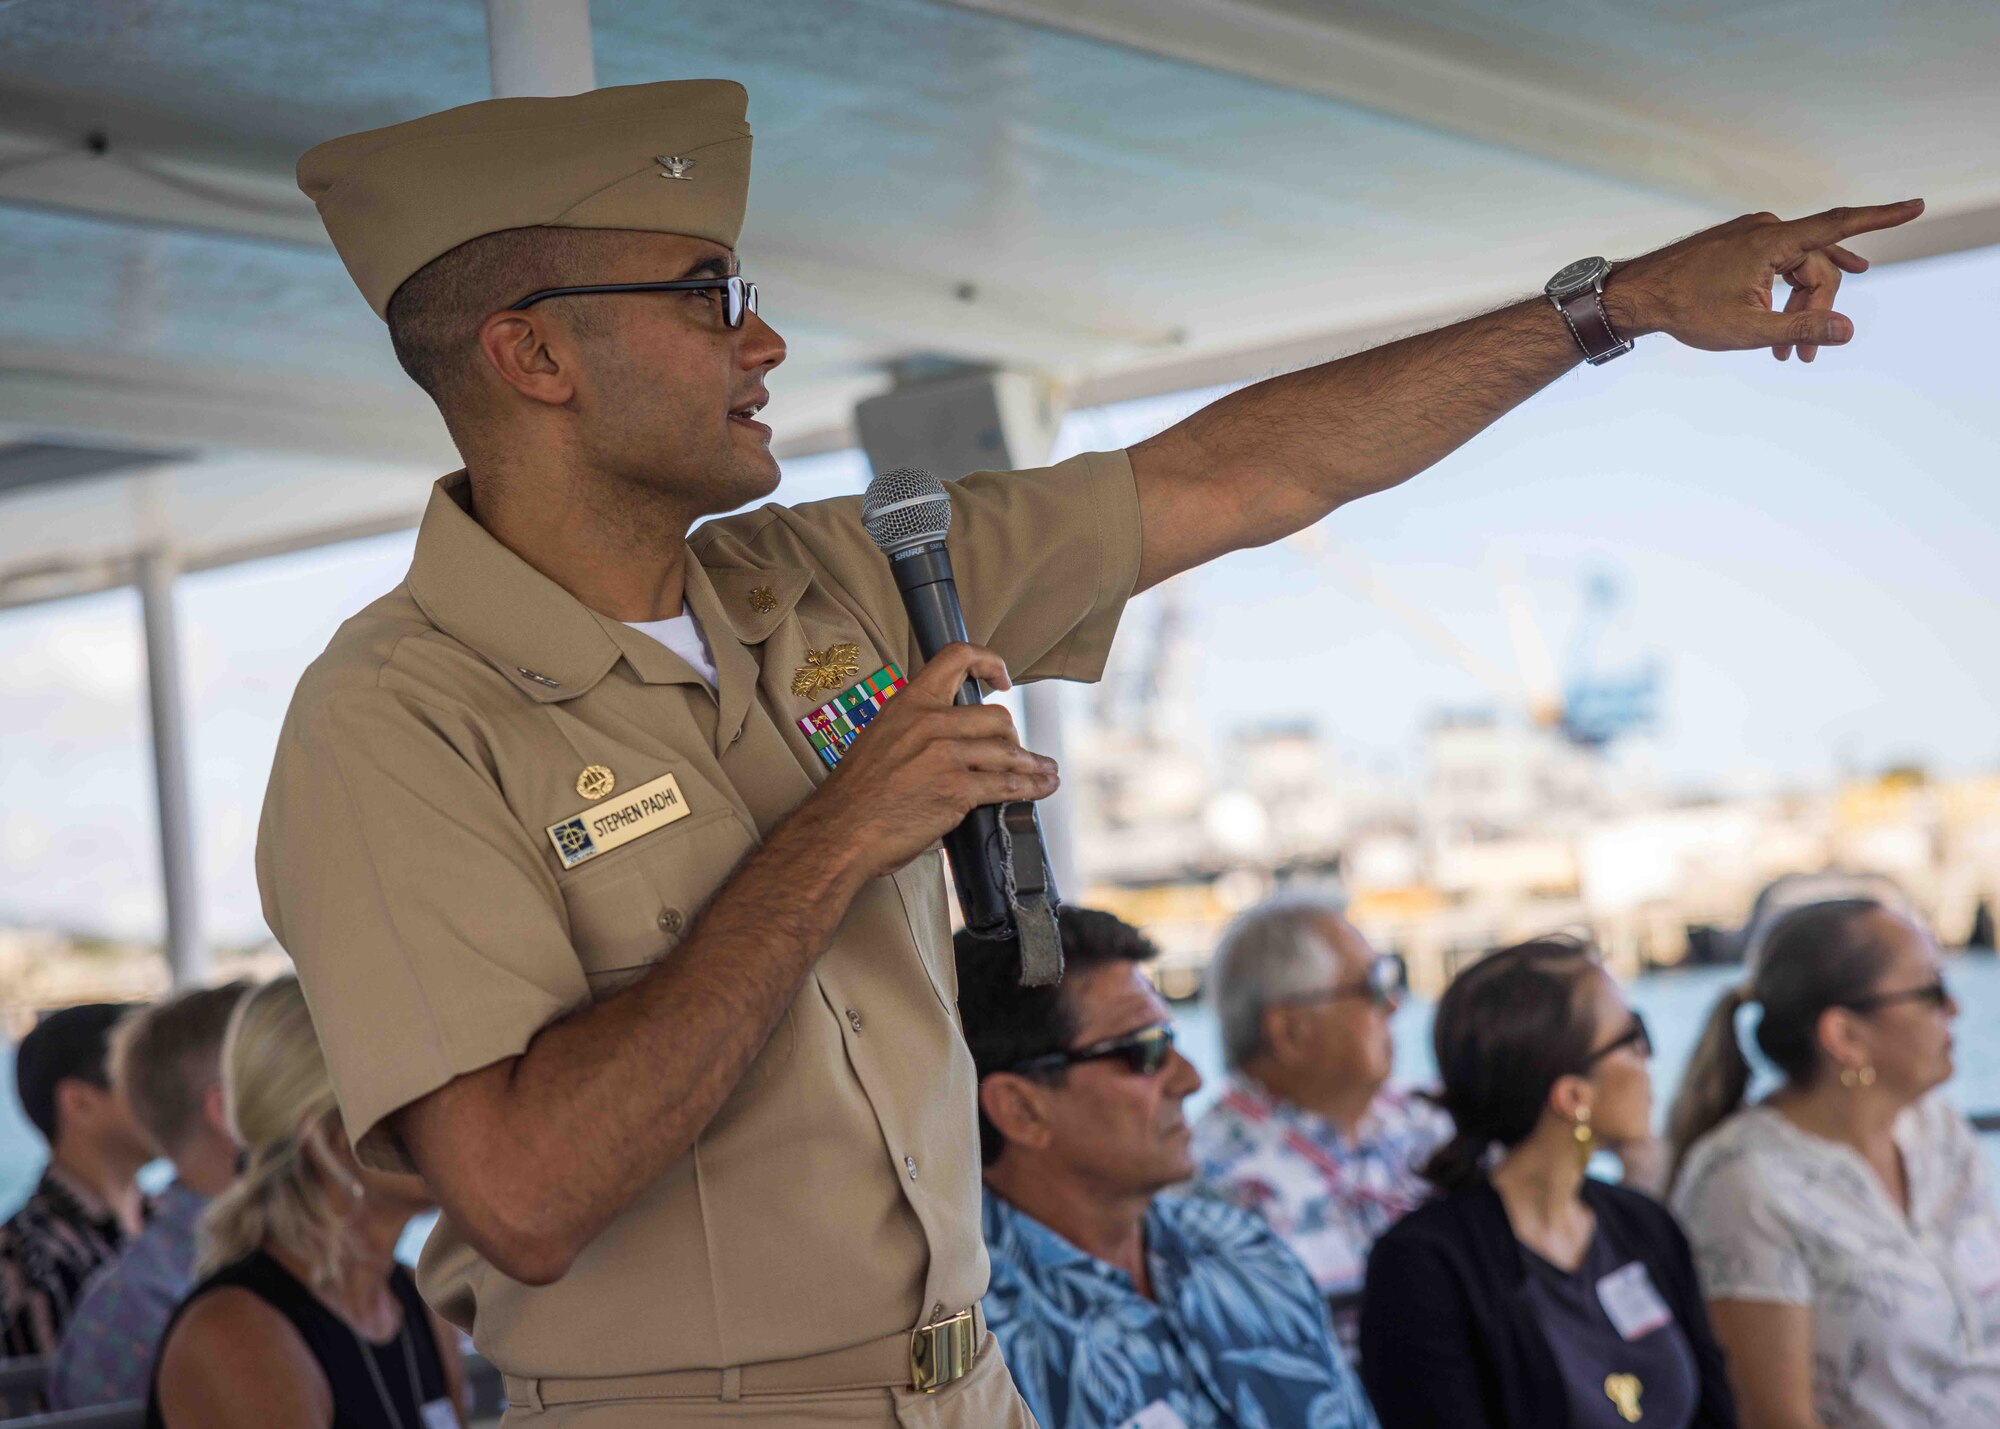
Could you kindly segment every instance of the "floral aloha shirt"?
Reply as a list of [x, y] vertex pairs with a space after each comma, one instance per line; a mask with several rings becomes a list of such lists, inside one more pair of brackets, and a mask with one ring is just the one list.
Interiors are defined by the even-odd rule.
[[987, 1190], [982, 1223], [993, 1270], [984, 1310], [1017, 1386], [1044, 1429], [1376, 1429], [1376, 1419], [1354, 1374], [1330, 1335], [1322, 1303], [1303, 1267], [1259, 1219], [1230, 1205], [1200, 1197], [1157, 1196], [1147, 1212], [1144, 1231], [1154, 1299], [1140, 1297], [1126, 1273], [1096, 1259]]
[[1841, 1429], [1960, 1429], [2000, 1425], [2000, 1217], [1975, 1131], [1943, 1095], [1935, 1092], [1901, 1114], [1893, 1132], [1907, 1176], [1907, 1215], [1853, 1148], [1805, 1132], [1768, 1105], [1740, 1111], [1692, 1148], [1672, 1197], [1672, 1207], [1687, 1231], [1706, 1298], [1793, 1305], [1812, 1311], [1813, 1398], [1818, 1418]]
[[1232, 1202], [1261, 1216], [1303, 1262], [1322, 1295], [1350, 1303], [1334, 1311], [1334, 1328], [1351, 1357], [1358, 1337], [1358, 1301], [1369, 1251], [1380, 1236], [1432, 1193], [1416, 1169], [1452, 1134], [1448, 1114], [1412, 1092], [1384, 1087], [1350, 1138], [1318, 1115], [1276, 1097], [1240, 1072], [1231, 1077], [1222, 1097], [1196, 1121], [1192, 1146], [1199, 1167], [1194, 1190]]

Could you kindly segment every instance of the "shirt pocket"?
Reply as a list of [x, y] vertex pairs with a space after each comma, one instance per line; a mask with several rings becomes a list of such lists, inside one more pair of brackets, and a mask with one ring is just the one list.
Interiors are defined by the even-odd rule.
[[754, 845], [752, 838], [732, 809], [721, 809], [680, 821], [587, 864], [562, 884], [572, 943], [595, 1000], [631, 982], [680, 943], [701, 909]]

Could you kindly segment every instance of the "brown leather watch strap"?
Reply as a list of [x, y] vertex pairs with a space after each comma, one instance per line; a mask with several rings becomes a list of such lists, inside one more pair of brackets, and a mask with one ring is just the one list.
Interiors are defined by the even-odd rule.
[[1631, 345], [1615, 333], [1604, 310], [1599, 292], [1594, 287], [1583, 289], [1556, 304], [1583, 352], [1588, 363], [1598, 365], [1630, 350]]

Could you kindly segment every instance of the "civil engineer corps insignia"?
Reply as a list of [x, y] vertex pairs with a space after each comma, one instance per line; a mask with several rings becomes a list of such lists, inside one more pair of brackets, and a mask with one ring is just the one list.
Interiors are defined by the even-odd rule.
[[838, 691], [849, 680], [859, 674], [859, 647], [851, 641], [832, 644], [824, 650], [807, 650], [805, 664], [796, 671], [792, 680], [791, 691], [796, 696], [805, 697], [820, 693]]
[[670, 773], [633, 789], [615, 801], [603, 803], [549, 826], [546, 831], [565, 870], [684, 818], [690, 813], [674, 774]]

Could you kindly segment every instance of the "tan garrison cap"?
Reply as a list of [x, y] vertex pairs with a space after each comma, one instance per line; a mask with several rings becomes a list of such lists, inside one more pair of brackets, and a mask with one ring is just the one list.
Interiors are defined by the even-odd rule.
[[640, 230], [692, 235], [734, 248], [740, 231], [749, 180], [751, 145], [745, 89], [731, 80], [686, 80], [606, 88], [571, 97], [492, 99], [320, 144], [300, 158], [298, 185], [316, 204], [335, 248], [378, 316], [403, 281], [451, 248], [488, 233], [530, 226]]

